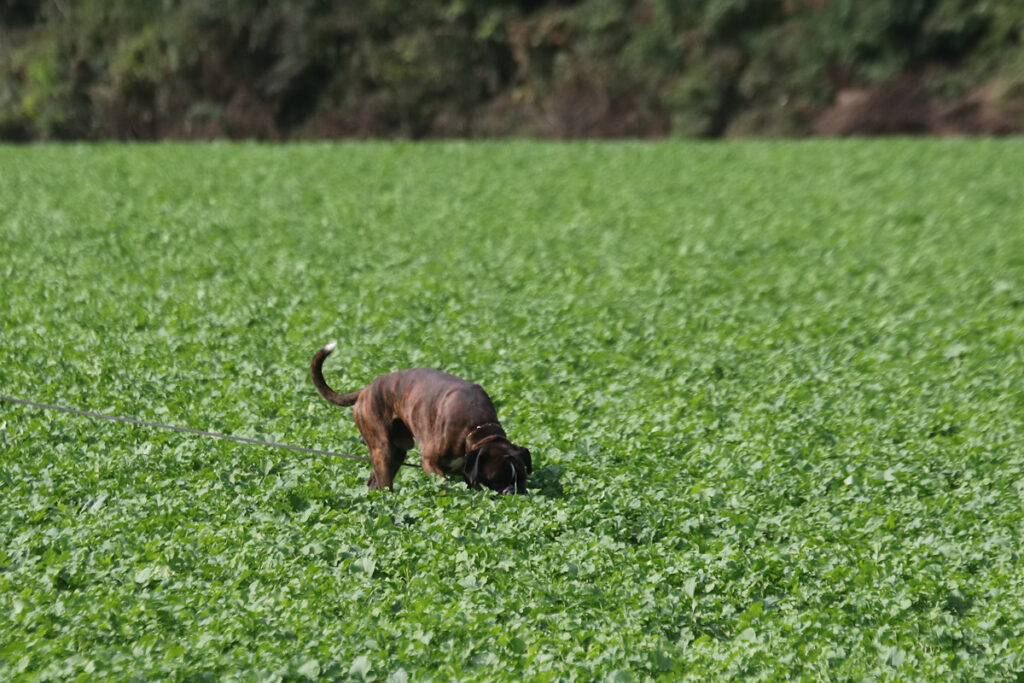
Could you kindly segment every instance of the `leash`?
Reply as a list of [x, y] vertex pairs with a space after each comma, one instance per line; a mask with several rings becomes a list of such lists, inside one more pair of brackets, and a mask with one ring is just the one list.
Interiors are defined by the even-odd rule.
[[[185, 433], [219, 439], [229, 440], [246, 444], [277, 448], [299, 452], [367, 462], [371, 462], [370, 458], [356, 455], [339, 453], [323, 450], [306, 448], [287, 444], [273, 442], [178, 426], [135, 419], [126, 417], [81, 410], [57, 405], [42, 403], [8, 396], [0, 395], [0, 401], [54, 411], [62, 412], [81, 416], [125, 423], [146, 427]], [[402, 465], [410, 467], [422, 467], [418, 464], [402, 462]]]

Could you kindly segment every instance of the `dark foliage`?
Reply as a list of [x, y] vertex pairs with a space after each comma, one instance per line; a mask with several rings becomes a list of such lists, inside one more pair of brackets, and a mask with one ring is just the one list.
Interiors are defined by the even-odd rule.
[[[1018, 131], [1024, 119], [1024, 57], [1020, 0], [925, 0], [591, 0], [551, 2], [482, 0], [478, 2], [362, 0], [341, 5], [312, 0], [285, 3], [193, 0], [85, 0], [78, 2], [7, 0], [0, 7], [0, 139], [154, 138], [469, 137], [524, 135], [551, 137], [691, 136], [951, 132], [1000, 133]], [[891, 102], [885, 93], [904, 92], [908, 82], [911, 94]]]

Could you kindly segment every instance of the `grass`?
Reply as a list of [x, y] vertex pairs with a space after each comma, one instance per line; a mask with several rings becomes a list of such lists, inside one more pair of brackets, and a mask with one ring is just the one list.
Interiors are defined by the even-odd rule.
[[392, 495], [365, 491], [366, 465], [0, 405], [0, 679], [450, 680], [911, 679], [1018, 679], [1024, 672], [1024, 192], [1024, 141], [887, 141], [789, 143], [439, 144], [63, 146], [0, 148], [0, 393], [318, 448], [363, 454], [350, 414], [319, 399], [308, 380], [308, 359], [323, 342], [340, 340], [325, 373], [339, 391], [361, 387], [379, 373], [410, 366], [438, 367], [485, 385], [512, 437], [534, 453], [533, 496], [499, 498], [405, 468]]

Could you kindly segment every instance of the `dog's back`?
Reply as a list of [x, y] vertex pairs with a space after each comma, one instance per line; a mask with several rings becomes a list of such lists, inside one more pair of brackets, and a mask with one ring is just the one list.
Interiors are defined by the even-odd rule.
[[491, 399], [482, 387], [451, 374], [428, 368], [412, 368], [381, 375], [363, 390], [365, 395], [364, 400], [372, 400], [374, 413], [391, 412], [408, 426], [415, 436], [422, 430], [450, 432], [452, 428], [461, 429], [497, 420], [496, 411]]

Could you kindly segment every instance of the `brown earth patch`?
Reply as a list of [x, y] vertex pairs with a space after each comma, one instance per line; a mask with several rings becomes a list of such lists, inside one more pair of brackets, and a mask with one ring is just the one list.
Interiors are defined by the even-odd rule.
[[929, 95], [924, 86], [926, 79], [920, 76], [907, 76], [889, 84], [873, 89], [861, 88], [847, 88], [839, 92], [833, 105], [820, 114], [812, 123], [814, 134], [829, 136], [912, 135], [928, 134], [941, 135], [1009, 135], [1024, 131], [1024, 118], [1007, 103], [998, 98], [993, 87], [985, 86], [974, 90], [962, 97], [954, 100], [943, 100]]

